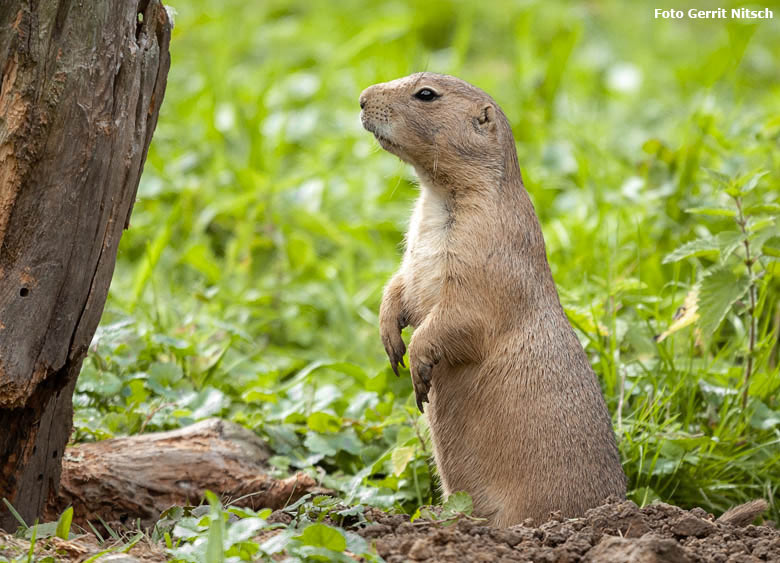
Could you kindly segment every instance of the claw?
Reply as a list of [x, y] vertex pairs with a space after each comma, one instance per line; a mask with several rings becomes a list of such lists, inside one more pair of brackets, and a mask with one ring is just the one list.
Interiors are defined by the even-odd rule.
[[424, 412], [423, 403], [430, 402], [428, 396], [428, 392], [430, 387], [429, 386], [423, 391], [416, 388], [415, 391], [415, 395], [418, 408], [422, 414]]
[[395, 362], [391, 360], [390, 363], [392, 369], [396, 376], [397, 378], [399, 375], [398, 368], [396, 362]]

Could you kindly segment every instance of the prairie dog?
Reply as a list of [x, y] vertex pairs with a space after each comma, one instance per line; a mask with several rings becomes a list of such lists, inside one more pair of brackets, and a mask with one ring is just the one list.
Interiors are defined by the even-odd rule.
[[626, 482], [607, 408], [594, 372], [561, 306], [546, 256], [541, 228], [522, 181], [512, 131], [504, 113], [487, 93], [457, 78], [425, 72], [366, 88], [360, 96], [361, 121], [383, 148], [414, 167], [422, 189], [412, 214], [402, 264], [385, 288], [379, 317], [381, 337], [395, 374], [406, 349], [400, 330], [409, 324], [415, 329], [409, 345], [409, 363], [418, 406], [422, 412], [425, 401], [437, 465], [445, 494], [464, 490], [473, 497], [475, 514], [487, 518], [490, 524], [504, 528], [530, 517], [545, 522], [552, 511], [576, 517], [613, 495], [625, 498]]

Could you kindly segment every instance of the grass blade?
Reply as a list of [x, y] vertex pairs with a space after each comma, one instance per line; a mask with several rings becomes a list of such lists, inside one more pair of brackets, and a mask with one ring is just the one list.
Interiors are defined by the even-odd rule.
[[14, 517], [19, 523], [20, 525], [25, 531], [29, 529], [29, 527], [21, 516], [16, 510], [10, 502], [5, 498], [2, 499], [8, 509]]
[[64, 540], [68, 540], [70, 535], [70, 530], [73, 517], [73, 508], [72, 506], [65, 509], [58, 519], [56, 531], [56, 536]]

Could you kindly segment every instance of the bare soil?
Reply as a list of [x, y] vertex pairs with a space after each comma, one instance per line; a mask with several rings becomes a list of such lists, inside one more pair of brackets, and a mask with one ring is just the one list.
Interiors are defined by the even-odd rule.
[[[447, 562], [505, 562], [514, 561], [540, 563], [612, 562], [641, 563], [729, 563], [780, 562], [780, 532], [771, 521], [758, 525], [747, 524], [758, 512], [753, 508], [716, 519], [701, 508], [686, 510], [662, 503], [639, 508], [632, 501], [614, 501], [588, 511], [583, 518], [569, 519], [555, 517], [550, 521], [537, 526], [531, 521], [506, 529], [498, 529], [483, 525], [480, 521], [464, 517], [451, 524], [420, 519], [412, 523], [407, 515], [388, 514], [373, 508], [366, 509], [364, 515], [367, 522], [347, 521], [340, 524], [364, 537], [387, 563], [414, 561]], [[39, 556], [52, 556], [58, 561], [84, 561], [102, 552], [100, 560], [116, 563], [160, 562], [167, 560], [164, 548], [143, 539], [126, 552], [121, 541], [115, 547], [100, 544], [89, 534], [68, 541], [50, 538], [36, 542], [35, 553]], [[30, 543], [0, 531], [0, 557], [24, 558], [29, 550]], [[290, 514], [277, 509], [268, 521], [289, 524], [294, 517]], [[266, 540], [281, 530], [265, 531], [258, 540]], [[278, 554], [273, 560], [282, 560], [285, 554]]]
[[[518, 561], [541, 563], [607, 562], [668, 563], [706, 562], [711, 563], [742, 563], [768, 561], [780, 562], [780, 532], [771, 521], [760, 525], [741, 525], [746, 518], [737, 516], [729, 521], [717, 521], [702, 509], [685, 510], [666, 504], [655, 504], [640, 509], [631, 501], [614, 501], [589, 511], [582, 518], [570, 519], [557, 518], [536, 527], [531, 521], [506, 529], [495, 529], [469, 519], [462, 519], [448, 526], [428, 521], [409, 522], [408, 516], [387, 514], [371, 510], [365, 515], [373, 522], [359, 530], [359, 534], [371, 542], [387, 563], [406, 561], [501, 562]], [[747, 516], [753, 521], [754, 513]]]

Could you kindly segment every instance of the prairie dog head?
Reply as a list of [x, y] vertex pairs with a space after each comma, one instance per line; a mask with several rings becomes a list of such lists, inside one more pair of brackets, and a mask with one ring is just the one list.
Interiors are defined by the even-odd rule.
[[517, 158], [511, 128], [502, 111], [489, 95], [464, 81], [452, 76], [424, 72], [368, 87], [360, 94], [361, 118], [364, 128], [373, 133], [381, 147], [414, 166], [421, 179], [448, 185], [473, 182], [474, 178], [498, 180], [512, 175], [517, 168]]

